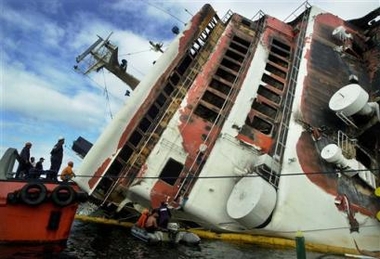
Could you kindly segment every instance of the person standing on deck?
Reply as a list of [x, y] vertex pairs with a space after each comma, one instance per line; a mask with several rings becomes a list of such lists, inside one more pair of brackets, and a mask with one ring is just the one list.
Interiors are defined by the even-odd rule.
[[20, 154], [19, 164], [17, 169], [16, 172], [15, 178], [22, 178], [25, 176], [27, 176], [28, 172], [31, 167], [30, 158], [30, 150], [32, 146], [32, 143], [30, 142], [26, 142], [25, 145]]
[[50, 170], [56, 172], [58, 175], [58, 173], [60, 169], [63, 157], [63, 149], [64, 139], [63, 137], [59, 137], [58, 141], [50, 152], [51, 156], [50, 160], [51, 162]]

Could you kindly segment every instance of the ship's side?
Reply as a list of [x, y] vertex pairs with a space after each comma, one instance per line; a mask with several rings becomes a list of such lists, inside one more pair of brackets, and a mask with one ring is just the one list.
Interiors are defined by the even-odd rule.
[[379, 98], [380, 86], [379, 59], [380, 52], [379, 25], [374, 19], [380, 13], [379, 9], [360, 19], [348, 22], [314, 7], [306, 8], [292, 23], [285, 23], [259, 12], [252, 21], [232, 12], [221, 20], [210, 6], [206, 5], [190, 22], [157, 62], [151, 74], [139, 84], [133, 94], [134, 103], [126, 105], [87, 155], [81, 168], [82, 173], [94, 172], [92, 179], [80, 178], [78, 183], [104, 202], [112, 202], [122, 207], [130, 201], [155, 208], [162, 200], [174, 207], [176, 216], [219, 231], [241, 232], [293, 238], [297, 231], [302, 231], [309, 242], [374, 251], [379, 250], [380, 224], [375, 215], [380, 211], [380, 202], [374, 191], [379, 186], [380, 136]]

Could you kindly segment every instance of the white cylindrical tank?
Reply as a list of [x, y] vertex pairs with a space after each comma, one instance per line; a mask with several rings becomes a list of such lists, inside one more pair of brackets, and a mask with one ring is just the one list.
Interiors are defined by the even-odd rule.
[[348, 165], [347, 161], [342, 154], [342, 150], [335, 144], [329, 144], [322, 149], [321, 153], [321, 157], [328, 162], [340, 165], [341, 167], [345, 167]]
[[[321, 157], [325, 160], [330, 163], [333, 163], [340, 166], [340, 167], [344, 168], [349, 166], [349, 163], [347, 159], [343, 156], [342, 151], [336, 144], [329, 144], [322, 149], [321, 153]], [[343, 173], [347, 175], [347, 176], [351, 177], [357, 174], [357, 171], [353, 171], [348, 171]]]
[[276, 204], [277, 196], [275, 188], [258, 175], [251, 175], [243, 178], [238, 182], [235, 185], [231, 193], [227, 202], [227, 214], [245, 227], [249, 229], [257, 227], [264, 223], [270, 216]]
[[369, 97], [368, 93], [362, 88], [357, 84], [350, 84], [345, 86], [340, 89], [330, 98], [329, 105], [330, 109], [336, 112], [342, 112], [346, 116], [350, 116], [358, 113], [362, 115], [368, 115], [372, 112], [372, 108], [367, 104]]

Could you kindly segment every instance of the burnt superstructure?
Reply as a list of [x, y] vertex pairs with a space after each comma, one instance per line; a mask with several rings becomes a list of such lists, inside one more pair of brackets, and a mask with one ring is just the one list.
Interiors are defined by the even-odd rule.
[[287, 23], [259, 12], [251, 20], [230, 11], [221, 19], [210, 5], [205, 5], [193, 18], [165, 51], [153, 67], [152, 72], [137, 85], [131, 98], [87, 154], [78, 173], [84, 175], [93, 174], [92, 178], [77, 178], [78, 184], [103, 203], [112, 203], [122, 209], [125, 204], [132, 203], [154, 208], [162, 201], [168, 201], [178, 217], [218, 231], [227, 231], [287, 237], [292, 238], [299, 229], [310, 242], [352, 248], [357, 245], [363, 250], [379, 251], [380, 225], [376, 217], [380, 210], [380, 202], [374, 191], [379, 188], [380, 130], [379, 102], [380, 98], [380, 25], [376, 19], [380, 14], [380, 8], [360, 19], [347, 21], [305, 3], [298, 9], [297, 18]]

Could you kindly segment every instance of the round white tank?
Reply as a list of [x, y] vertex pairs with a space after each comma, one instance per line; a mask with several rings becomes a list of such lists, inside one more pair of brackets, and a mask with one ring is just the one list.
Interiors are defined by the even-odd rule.
[[321, 153], [321, 157], [325, 160], [330, 163], [338, 164], [344, 167], [347, 166], [347, 162], [342, 153], [341, 149], [335, 144], [329, 144], [322, 149]]
[[271, 214], [275, 206], [277, 198], [275, 188], [258, 175], [241, 178], [243, 179], [236, 183], [227, 202], [227, 212], [229, 216], [237, 221], [245, 227], [249, 229], [259, 226], [267, 220]]
[[345, 86], [340, 89], [330, 98], [329, 105], [330, 109], [336, 112], [342, 112], [345, 116], [350, 116], [359, 112], [364, 115], [371, 112], [371, 108], [367, 104], [369, 97], [368, 93], [362, 88], [357, 84], [350, 84]]
[[[329, 144], [322, 149], [321, 153], [321, 157], [328, 162], [336, 164], [344, 168], [349, 166], [349, 161], [343, 156], [342, 151], [336, 144]], [[353, 170], [349, 170], [349, 171], [344, 172], [344, 174], [350, 177], [351, 177], [357, 174], [358, 172]]]

